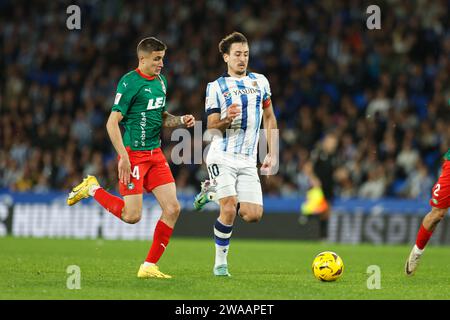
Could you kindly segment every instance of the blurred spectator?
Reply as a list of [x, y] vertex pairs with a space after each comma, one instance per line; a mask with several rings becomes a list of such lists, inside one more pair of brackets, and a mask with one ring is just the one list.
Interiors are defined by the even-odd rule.
[[435, 181], [430, 175], [427, 168], [422, 161], [418, 161], [415, 169], [411, 172], [406, 181], [405, 186], [403, 193], [407, 198], [413, 198], [418, 199], [429, 200], [430, 196], [430, 191], [432, 188]]
[[352, 181], [350, 173], [348, 169], [344, 167], [339, 167], [335, 172], [334, 176], [337, 186], [335, 191], [336, 195], [340, 198], [352, 198], [356, 196], [357, 192], [354, 187], [353, 181]]
[[412, 143], [413, 142], [409, 139], [403, 141], [403, 145], [402, 148], [397, 157], [397, 165], [407, 174], [412, 171], [415, 167], [417, 162], [419, 159], [419, 152], [415, 149], [413, 149]]
[[71, 127], [71, 132], [70, 130], [71, 137], [74, 137], [77, 141], [77, 143], [80, 148], [81, 149], [90, 144], [92, 135], [92, 131], [89, 123], [86, 116], [82, 110], [76, 110], [76, 116], [73, 123]]
[[376, 199], [380, 198], [385, 194], [386, 184], [386, 180], [383, 167], [381, 165], [377, 165], [377, 167], [368, 171], [367, 181], [364, 182], [359, 189], [358, 196], [362, 198], [372, 199]]
[[386, 96], [385, 90], [380, 88], [377, 92], [376, 97], [370, 101], [367, 107], [366, 116], [369, 117], [373, 117], [378, 114], [384, 118], [386, 118], [390, 107], [390, 102], [388, 98]]

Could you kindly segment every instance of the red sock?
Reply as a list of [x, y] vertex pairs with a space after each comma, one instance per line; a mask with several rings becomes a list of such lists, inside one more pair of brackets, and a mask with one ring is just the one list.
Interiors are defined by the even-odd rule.
[[173, 228], [168, 227], [163, 221], [159, 220], [154, 231], [153, 242], [147, 257], [145, 261], [156, 264], [165, 250], [169, 242], [169, 240], [172, 234]]
[[124, 201], [120, 198], [109, 193], [102, 188], [100, 188], [95, 191], [94, 198], [95, 200], [107, 210], [120, 219], [121, 219], [122, 214], [122, 210], [124, 206]]
[[433, 232], [434, 231], [429, 231], [425, 229], [425, 228], [422, 223], [421, 225], [417, 235], [416, 241], [416, 245], [421, 251], [425, 247], [431, 236]]

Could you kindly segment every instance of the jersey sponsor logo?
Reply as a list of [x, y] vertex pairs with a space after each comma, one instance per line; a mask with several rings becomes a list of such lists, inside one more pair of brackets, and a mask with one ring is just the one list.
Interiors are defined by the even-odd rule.
[[141, 123], [140, 121], [141, 134], [140, 139], [141, 137], [141, 146], [143, 147], [145, 146], [146, 138], [146, 133], [145, 128], [147, 123], [146, 112], [141, 112]]
[[159, 97], [155, 99], [149, 99], [147, 107], [147, 110], [151, 110], [160, 108], [164, 106], [165, 104], [165, 97]]
[[[223, 93], [223, 95], [225, 99], [229, 99], [231, 96], [232, 95], [237, 96], [246, 95], [259, 94], [259, 90], [255, 88], [243, 88], [245, 89], [241, 89], [230, 91], [232, 92], [227, 91]], [[256, 82], [255, 85], [257, 85]]]
[[143, 90], [146, 91], [150, 93], [152, 93], [151, 89], [150, 88], [147, 88]]
[[125, 87], [127, 87], [128, 84], [124, 82], [123, 85]]
[[117, 104], [115, 105], [119, 104], [119, 102], [121, 98], [122, 94], [121, 93], [117, 93], [115, 97], [114, 104]]
[[238, 96], [243, 95], [258, 94], [259, 92], [260, 91], [254, 88], [242, 88], [244, 89], [233, 90], [232, 93], [233, 95]]

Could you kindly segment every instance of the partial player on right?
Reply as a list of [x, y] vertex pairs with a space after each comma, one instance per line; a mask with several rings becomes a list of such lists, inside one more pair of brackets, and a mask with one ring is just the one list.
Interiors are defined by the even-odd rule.
[[437, 182], [432, 189], [432, 197], [430, 200], [431, 210], [424, 218], [417, 235], [416, 242], [405, 264], [405, 274], [411, 277], [415, 272], [426, 245], [431, 237], [437, 225], [445, 216], [450, 205], [450, 148], [444, 156], [444, 162], [442, 165], [442, 169], [441, 174]]

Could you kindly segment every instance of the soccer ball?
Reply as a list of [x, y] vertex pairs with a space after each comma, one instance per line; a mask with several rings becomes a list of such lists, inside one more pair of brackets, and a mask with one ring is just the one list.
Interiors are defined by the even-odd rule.
[[313, 260], [312, 269], [313, 273], [316, 278], [322, 281], [334, 281], [338, 279], [343, 273], [344, 269], [344, 265], [342, 260], [336, 253], [329, 251], [319, 253]]

